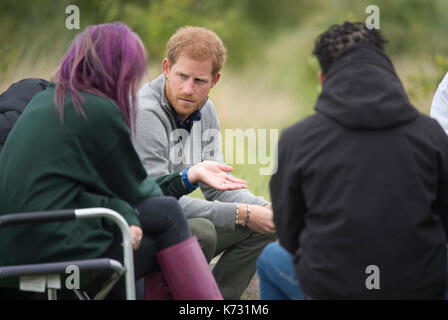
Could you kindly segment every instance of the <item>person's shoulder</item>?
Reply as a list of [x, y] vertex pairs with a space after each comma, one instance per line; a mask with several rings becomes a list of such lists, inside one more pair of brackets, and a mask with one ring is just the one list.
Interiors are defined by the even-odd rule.
[[330, 130], [331, 125], [330, 121], [320, 114], [316, 113], [298, 121], [282, 130], [281, 135], [279, 141], [279, 148], [293, 149], [295, 150], [304, 151], [313, 146], [315, 144], [311, 142], [313, 142], [319, 134], [325, 134]]
[[137, 99], [138, 109], [141, 110], [156, 109], [160, 109], [162, 104], [164, 88], [165, 80], [163, 74], [152, 81], [146, 83], [138, 90], [137, 95]]
[[113, 116], [121, 113], [121, 112], [116, 102], [109, 98], [91, 93], [87, 93], [83, 92], [84, 101], [83, 105], [84, 105], [87, 116], [93, 116], [100, 115], [105, 118], [107, 115]]
[[210, 128], [214, 128], [216, 129], [220, 127], [219, 118], [215, 107], [213, 103], [210, 99], [207, 99], [207, 100], [204, 104], [200, 109], [201, 117], [201, 123], [203, 124], [202, 129], [205, 130]]
[[438, 138], [442, 137], [445, 141], [446, 135], [446, 134], [442, 127], [437, 119], [434, 118], [420, 112], [419, 113], [416, 119], [416, 124], [419, 128], [415, 131], [420, 133], [418, 134], [424, 134], [425, 131], [428, 134], [434, 135], [440, 137]]
[[310, 131], [310, 129], [316, 128], [316, 126], [320, 124], [325, 122], [325, 118], [321, 115], [319, 113], [315, 113], [315, 114], [308, 116], [303, 119], [296, 122], [283, 130], [282, 135], [283, 136], [289, 136], [293, 137], [297, 135], [301, 135], [305, 133]]
[[430, 130], [436, 130], [436, 131], [440, 128], [441, 130], [441, 128], [438, 121], [434, 118], [423, 113], [419, 111], [418, 112], [417, 117], [415, 117], [414, 121], [409, 122], [404, 125], [414, 125], [418, 126], [422, 128], [426, 128]]
[[153, 87], [151, 82], [148, 82], [143, 85], [137, 92], [137, 97], [139, 108], [144, 109], [150, 108], [154, 106], [155, 105], [160, 105], [162, 101], [162, 97], [160, 92], [159, 92]]
[[129, 131], [128, 125], [127, 125], [123, 114], [116, 102], [109, 98], [90, 93], [86, 93], [82, 93], [84, 100], [83, 107], [86, 117], [86, 121], [84, 122], [84, 126], [86, 133], [96, 132], [100, 127], [104, 134], [123, 134]]

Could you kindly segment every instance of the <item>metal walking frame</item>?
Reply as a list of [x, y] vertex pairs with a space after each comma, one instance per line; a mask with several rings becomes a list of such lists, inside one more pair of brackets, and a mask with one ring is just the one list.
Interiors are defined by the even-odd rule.
[[[117, 224], [121, 232], [123, 240], [123, 258], [124, 266], [116, 260], [105, 258], [80, 260], [76, 261], [65, 261], [50, 263], [32, 264], [0, 267], [0, 280], [13, 277], [33, 276], [40, 275], [44, 277], [50, 275], [64, 273], [67, 267], [73, 265], [77, 266], [80, 271], [96, 271], [110, 269], [114, 271], [114, 274], [104, 287], [94, 298], [98, 300], [104, 299], [123, 274], [125, 279], [126, 300], [135, 300], [135, 286], [133, 256], [131, 236], [128, 224], [121, 215], [111, 209], [98, 207], [94, 208], [61, 210], [21, 213], [9, 214], [0, 216], [0, 230], [5, 227], [26, 224], [36, 224], [81, 219], [98, 218], [98, 217], [110, 219]], [[48, 287], [47, 290], [49, 300], [57, 300], [56, 289]], [[82, 300], [90, 300], [87, 294], [74, 288], [75, 295]]]

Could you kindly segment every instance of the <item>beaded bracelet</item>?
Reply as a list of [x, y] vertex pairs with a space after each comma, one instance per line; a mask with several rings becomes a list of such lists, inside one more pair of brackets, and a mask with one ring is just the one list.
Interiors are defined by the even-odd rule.
[[247, 206], [247, 214], [246, 219], [244, 223], [241, 225], [244, 227], [246, 226], [249, 220], [250, 216], [250, 209], [248, 203]]
[[236, 215], [235, 224], [237, 225], [238, 224], [239, 214], [238, 204], [236, 204]]

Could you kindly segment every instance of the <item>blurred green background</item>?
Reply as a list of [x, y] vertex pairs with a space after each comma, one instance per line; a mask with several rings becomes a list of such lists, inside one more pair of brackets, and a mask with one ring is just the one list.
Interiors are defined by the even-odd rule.
[[[336, 0], [109, 0], [23, 0], [19, 1], [1, 0], [0, 8], [0, 91], [5, 90], [11, 83], [26, 77], [39, 77], [48, 79], [61, 60], [73, 37], [88, 25], [119, 20], [129, 25], [142, 39], [148, 51], [150, 68], [145, 80], [149, 81], [159, 74], [167, 40], [176, 29], [184, 25], [196, 25], [212, 29], [222, 38], [229, 52], [229, 56], [220, 81], [210, 94], [219, 113], [222, 129], [231, 128], [278, 129], [279, 131], [313, 112], [313, 104], [320, 90], [316, 77], [318, 66], [317, 60], [311, 55], [315, 38], [332, 24], [340, 23], [345, 20], [356, 21], [365, 21], [369, 15], [365, 11], [368, 5], [379, 6], [381, 31], [389, 42], [386, 48], [413, 103], [421, 111], [428, 114], [433, 96], [438, 84], [448, 69], [448, 0], [396, 0], [392, 1]], [[270, 177], [259, 175], [260, 164], [235, 165], [235, 175], [247, 180], [249, 189], [269, 199], [268, 184]], [[65, 27], [66, 7], [73, 4], [80, 8], [81, 30], [69, 30]], [[242, 152], [265, 152], [269, 155], [275, 152], [267, 145], [268, 151], [248, 146]]]

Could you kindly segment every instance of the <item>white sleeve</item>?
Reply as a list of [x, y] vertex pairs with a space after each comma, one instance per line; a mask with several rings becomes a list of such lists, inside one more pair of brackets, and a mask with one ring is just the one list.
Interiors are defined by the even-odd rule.
[[431, 108], [430, 112], [430, 116], [438, 121], [441, 126], [448, 135], [448, 72], [442, 81], [439, 85], [433, 99]]

